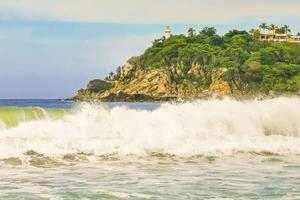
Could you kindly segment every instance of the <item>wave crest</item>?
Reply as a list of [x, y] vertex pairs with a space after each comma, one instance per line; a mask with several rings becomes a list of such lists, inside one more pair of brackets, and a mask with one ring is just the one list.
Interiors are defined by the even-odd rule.
[[130, 109], [124, 106], [115, 107], [110, 109], [103, 105], [87, 104], [82, 104], [75, 108], [60, 119], [44, 119], [22, 123], [16, 127], [3, 130], [0, 129], [0, 158], [21, 157], [31, 150], [48, 156], [61, 157], [65, 155], [83, 153], [97, 155], [113, 154], [126, 155], [130, 154], [143, 155], [153, 152], [182, 156], [221, 154], [231, 155], [236, 152], [269, 152], [281, 154], [300, 154], [300, 98], [293, 98], [281, 97], [275, 99], [243, 101], [238, 101], [230, 99], [218, 100], [203, 100], [176, 104], [168, 103], [162, 104], [159, 108], [152, 111]]

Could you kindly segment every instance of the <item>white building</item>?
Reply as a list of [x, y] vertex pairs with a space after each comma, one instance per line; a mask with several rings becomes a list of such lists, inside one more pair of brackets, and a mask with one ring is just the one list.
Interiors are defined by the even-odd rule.
[[299, 43], [300, 43], [300, 36], [291, 36], [291, 38], [294, 42]]
[[172, 34], [172, 30], [171, 30], [170, 26], [167, 26], [165, 30], [165, 35], [164, 35], [166, 39], [170, 38]]

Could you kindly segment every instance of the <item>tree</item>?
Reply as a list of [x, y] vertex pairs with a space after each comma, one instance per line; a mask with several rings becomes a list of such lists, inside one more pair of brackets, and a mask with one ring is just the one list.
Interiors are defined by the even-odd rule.
[[210, 38], [210, 44], [213, 45], [218, 46], [222, 46], [224, 42], [222, 37], [219, 36], [219, 35], [215, 35], [211, 37]]
[[235, 29], [231, 30], [223, 36], [228, 39], [229, 37], [229, 39], [235, 36], [236, 35], [246, 35], [251, 37], [248, 32], [243, 30], [238, 30]]
[[107, 80], [114, 80], [115, 76], [113, 72], [108, 73], [110, 74], [104, 79]]
[[275, 35], [276, 31], [277, 27], [278, 28], [275, 24], [271, 24], [268, 29], [269, 29], [270, 33], [271, 31], [273, 35], [274, 33]]
[[[262, 29], [264, 34], [265, 34], [267, 29], [268, 29], [268, 27], [267, 23], [263, 23], [258, 27], [261, 29]], [[265, 38], [263, 39], [266, 39], [266, 35], [264, 35]]]
[[271, 47], [266, 47], [268, 48], [263, 48], [259, 50], [261, 62], [263, 65], [267, 65], [271, 66], [275, 64], [278, 60], [278, 55], [277, 55], [278, 53], [275, 48]]
[[243, 78], [246, 83], [259, 82], [261, 82], [263, 78], [264, 73], [263, 72], [263, 68], [261, 63], [257, 61], [248, 59], [244, 66], [243, 67], [243, 71], [244, 73]]
[[239, 77], [240, 78], [239, 74], [238, 69], [233, 67], [229, 67], [226, 73], [227, 77], [226, 75], [226, 78], [230, 86], [231, 92], [232, 93], [233, 93], [233, 89], [234, 87], [238, 89], [240, 89], [238, 82]]
[[296, 34], [298, 35], [296, 36], [300, 36], [300, 32]]
[[268, 27], [267, 23], [263, 23], [258, 27], [263, 30], [264, 34], [265, 32], [265, 30], [269, 28]]
[[291, 30], [289, 26], [288, 25], [284, 25], [283, 27], [285, 31], [285, 34], [287, 34], [291, 32]]
[[274, 31], [278, 28], [275, 24], [271, 24], [268, 28], [270, 31]]
[[161, 45], [162, 41], [162, 39], [155, 39], [152, 43], [153, 46], [159, 47]]
[[188, 31], [188, 37], [192, 37], [196, 35], [195, 34], [196, 30], [192, 28], [189, 28]]
[[236, 35], [232, 37], [230, 41], [231, 46], [234, 47], [239, 47], [246, 48], [246, 47], [248, 44], [248, 38], [244, 35]]
[[278, 34], [285, 34], [286, 32], [286, 31], [285, 27], [278, 27], [280, 28], [276, 28], [275, 33]]
[[115, 78], [117, 79], [121, 77], [121, 72], [122, 70], [120, 66], [118, 66], [116, 70], [116, 73]]
[[112, 83], [99, 79], [95, 79], [97, 80], [93, 80], [88, 83], [87, 88], [89, 91], [96, 92], [102, 92], [102, 91], [110, 89], [113, 85]]
[[252, 29], [249, 31], [252, 36], [256, 39], [258, 40], [260, 37], [260, 33], [259, 29]]
[[216, 29], [213, 27], [204, 27], [200, 32], [200, 34], [206, 35], [210, 37], [216, 35]]
[[283, 63], [277, 63], [273, 69], [272, 68], [273, 74], [277, 77], [278, 81], [280, 79], [285, 80], [283, 79], [287, 79], [295, 75], [300, 71], [300, 67], [297, 65], [290, 65]]

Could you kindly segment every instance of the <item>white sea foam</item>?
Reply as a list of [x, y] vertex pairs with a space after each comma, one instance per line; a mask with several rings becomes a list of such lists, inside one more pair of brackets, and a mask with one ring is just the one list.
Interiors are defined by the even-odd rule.
[[280, 98], [264, 100], [238, 101], [229, 99], [221, 100], [205, 100], [175, 104], [166, 103], [154, 111], [135, 110], [124, 107], [116, 107], [109, 109], [102, 105], [83, 104], [74, 109], [70, 114], [66, 114], [62, 120], [45, 119], [37, 121], [24, 122], [14, 128], [0, 130], [0, 158], [15, 157], [20, 157], [27, 151], [32, 150], [50, 156], [62, 156], [66, 154], [83, 152], [98, 155], [117, 153], [121, 155], [133, 154], [142, 155], [152, 152], [157, 152], [185, 156], [189, 156], [197, 154], [231, 154], [235, 152], [258, 152], [265, 151], [283, 154], [300, 154], [300, 98], [295, 98], [280, 97]]
[[4, 123], [0, 121], [0, 131], [4, 129], [5, 129], [5, 127]]

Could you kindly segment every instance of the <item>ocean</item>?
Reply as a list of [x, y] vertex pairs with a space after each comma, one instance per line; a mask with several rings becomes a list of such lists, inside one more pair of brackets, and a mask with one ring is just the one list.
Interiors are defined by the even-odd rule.
[[187, 102], [149, 103], [77, 103], [59, 100], [0, 100], [0, 199], [134, 199], [227, 199], [300, 199], [300, 97], [279, 97], [278, 98], [237, 101], [229, 98], [220, 99], [198, 100]]

